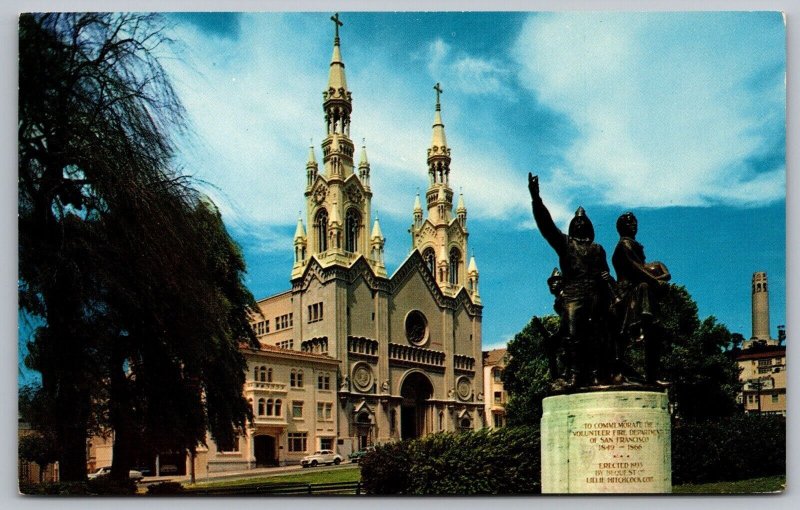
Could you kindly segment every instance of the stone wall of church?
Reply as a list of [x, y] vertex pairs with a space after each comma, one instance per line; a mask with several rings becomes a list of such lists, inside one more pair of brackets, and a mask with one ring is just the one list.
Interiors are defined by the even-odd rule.
[[373, 294], [366, 282], [362, 278], [358, 278], [354, 284], [348, 288], [348, 295], [347, 304], [348, 308], [347, 317], [348, 326], [347, 330], [349, 336], [362, 337], [374, 339], [378, 336], [376, 331], [375, 308]]

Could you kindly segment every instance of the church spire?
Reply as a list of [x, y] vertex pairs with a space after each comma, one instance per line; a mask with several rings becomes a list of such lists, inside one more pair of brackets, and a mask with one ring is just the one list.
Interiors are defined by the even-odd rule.
[[313, 142], [309, 149], [309, 153], [308, 160], [306, 165], [307, 173], [307, 188], [310, 188], [313, 184], [318, 174], [318, 165], [315, 156]]
[[366, 151], [365, 140], [362, 140], [362, 148], [360, 157], [359, 168], [359, 178], [362, 182], [365, 188], [369, 188], [370, 184], [369, 182], [370, 176], [370, 167]]
[[[328, 135], [335, 133], [349, 137], [350, 121], [350, 115], [352, 111], [352, 98], [347, 86], [345, 71], [345, 65], [342, 58], [340, 44], [339, 27], [344, 25], [339, 19], [339, 14], [337, 13], [330, 18], [334, 22], [335, 34], [333, 52], [329, 72], [328, 88], [323, 94], [324, 103], [323, 107], [325, 114]], [[352, 150], [349, 155], [352, 157]]]
[[[448, 210], [452, 208], [452, 191], [449, 186], [450, 159], [450, 150], [447, 144], [444, 128], [441, 116], [441, 106], [440, 97], [443, 90], [438, 82], [433, 88], [436, 92], [436, 103], [431, 146], [428, 150], [428, 155], [427, 159], [430, 185], [426, 196], [429, 210], [436, 205], [443, 206]], [[446, 190], [447, 203], [439, 203], [441, 189]]]

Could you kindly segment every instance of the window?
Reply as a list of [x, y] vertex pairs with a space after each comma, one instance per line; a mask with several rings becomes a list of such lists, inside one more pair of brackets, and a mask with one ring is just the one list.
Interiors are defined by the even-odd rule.
[[275, 330], [277, 331], [286, 329], [292, 327], [293, 323], [292, 313], [288, 313], [290, 314], [285, 314], [274, 318], [275, 322]]
[[320, 438], [320, 450], [333, 450], [333, 438]]
[[302, 432], [300, 433], [288, 433], [288, 446], [289, 452], [306, 452], [307, 448], [307, 432]]
[[346, 214], [345, 250], [349, 252], [354, 252], [358, 251], [358, 236], [360, 225], [360, 215], [355, 208], [350, 208]]
[[317, 388], [321, 390], [330, 390], [330, 375], [326, 373], [318, 374]]
[[272, 380], [273, 371], [271, 367], [267, 369], [267, 378], [266, 382], [272, 382], [273, 378]]
[[471, 421], [469, 418], [465, 417], [460, 422], [460, 429], [463, 431], [467, 431], [471, 430]]
[[269, 399], [268, 401], [267, 399], [266, 412], [267, 416], [273, 416], [273, 408], [274, 404], [273, 399]]
[[261, 398], [258, 401], [258, 407], [257, 412], [258, 416], [264, 416], [268, 413], [266, 413], [265, 404], [266, 404], [265, 399]]
[[301, 401], [293, 401], [292, 404], [292, 417], [296, 419], [298, 418], [302, 418], [303, 414], [303, 402]]
[[290, 374], [290, 387], [303, 388], [303, 371], [299, 370], [293, 369]]
[[503, 415], [499, 414], [494, 414], [494, 425], [497, 429], [498, 428], [503, 426]]
[[257, 336], [260, 336], [265, 334], [264, 325], [264, 321], [262, 321], [255, 323], [254, 328], [254, 329]]
[[332, 421], [332, 403], [327, 403], [321, 402], [317, 404], [317, 421]]
[[777, 403], [779, 402], [779, 398], [778, 394], [773, 394], [771, 397], [772, 403]]
[[772, 360], [768, 358], [769, 359], [759, 359], [758, 362], [758, 366], [760, 367], [765, 366], [769, 366], [772, 364]]
[[500, 369], [496, 368], [494, 369], [493, 370], [493, 376], [494, 382], [499, 383], [503, 382], [502, 381], [501, 376], [502, 378], [502, 372]]
[[427, 248], [424, 252], [422, 256], [426, 266], [432, 275], [435, 275], [435, 253], [433, 248]]
[[308, 314], [307, 312], [308, 318], [308, 323], [319, 321], [323, 319], [323, 304], [324, 303], [320, 302], [316, 303], [307, 306]]
[[501, 391], [497, 391], [495, 392], [494, 393], [494, 402], [497, 403], [502, 403], [502, 393]]
[[323, 209], [321, 209], [316, 216], [314, 225], [316, 232], [318, 246], [318, 252], [323, 252], [327, 250], [327, 229], [328, 217], [327, 212]]
[[276, 399], [275, 402], [275, 408], [274, 415], [280, 418], [281, 414], [281, 406], [282, 402], [280, 399]]
[[291, 339], [287, 340], [281, 341], [277, 343], [277, 347], [281, 348], [282, 349], [289, 349], [289, 350], [293, 349], [293, 339]]
[[239, 438], [237, 435], [230, 443], [218, 442], [216, 443], [218, 452], [223, 453], [239, 453]]
[[454, 285], [459, 282], [459, 269], [461, 260], [461, 256], [459, 250], [455, 248], [451, 249], [449, 258], [450, 258], [449, 265], [450, 263], [449, 272], [449, 283]]

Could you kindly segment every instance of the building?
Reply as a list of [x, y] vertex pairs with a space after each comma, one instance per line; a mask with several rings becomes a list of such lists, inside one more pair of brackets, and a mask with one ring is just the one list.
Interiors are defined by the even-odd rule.
[[[304, 450], [313, 451], [329, 444], [330, 433], [336, 435], [338, 453], [344, 454], [371, 444], [422, 436], [433, 432], [480, 428], [485, 425], [481, 363], [481, 303], [478, 290], [478, 270], [473, 257], [467, 264], [467, 210], [460, 195], [454, 211], [450, 179], [451, 149], [447, 143], [441, 114], [440, 89], [437, 83], [431, 146], [427, 150], [429, 185], [425, 194], [425, 211], [418, 195], [412, 211], [411, 252], [390, 277], [384, 262], [384, 237], [378, 219], [372, 213], [371, 169], [365, 146], [361, 147], [357, 165], [354, 158], [355, 148], [350, 136], [353, 99], [346, 78], [337, 16], [333, 17], [335, 34], [327, 88], [323, 93], [323, 138], [321, 166], [312, 147], [305, 168], [307, 178], [304, 193], [306, 204], [305, 219], [299, 217], [294, 240], [294, 263], [290, 273], [291, 290], [258, 301], [263, 318], [253, 323], [262, 346], [282, 348], [279, 356], [318, 363], [309, 371], [338, 362], [333, 393], [335, 426], [321, 436], [309, 428]], [[281, 429], [257, 428], [281, 443], [291, 431], [302, 429], [289, 416]], [[312, 403], [307, 419], [317, 422], [316, 407]]]
[[743, 385], [740, 402], [743, 406], [745, 413], [757, 413], [786, 415], [786, 390], [787, 386], [786, 373], [786, 359], [785, 346], [761, 346], [757, 345], [744, 350], [736, 356], [737, 363], [741, 369], [740, 380]]
[[338, 404], [336, 380], [340, 363], [329, 356], [307, 352], [300, 352], [263, 343], [258, 350], [243, 348], [249, 371], [243, 393], [252, 406], [254, 419], [245, 435], [240, 437], [231, 445], [220, 445], [208, 439], [207, 449], [199, 451], [195, 467], [197, 476], [202, 476], [206, 471], [211, 472], [242, 470], [257, 467], [282, 465], [296, 463], [311, 451], [334, 448], [338, 437], [336, 410]]
[[752, 337], [743, 343], [743, 349], [736, 356], [737, 363], [741, 369], [739, 379], [742, 384], [742, 392], [738, 395], [739, 402], [743, 407], [745, 413], [765, 413], [786, 415], [786, 359], [785, 346], [781, 345], [785, 338], [784, 326], [778, 326], [778, 339], [772, 339], [770, 332], [768, 291], [767, 282], [766, 272], [755, 272], [752, 279]]
[[494, 428], [499, 428], [506, 425], [506, 417], [505, 406], [507, 402], [507, 394], [504, 389], [502, 378], [502, 374], [507, 362], [507, 350], [503, 348], [483, 352], [483, 369], [485, 404], [485, 414], [487, 418], [487, 426]]

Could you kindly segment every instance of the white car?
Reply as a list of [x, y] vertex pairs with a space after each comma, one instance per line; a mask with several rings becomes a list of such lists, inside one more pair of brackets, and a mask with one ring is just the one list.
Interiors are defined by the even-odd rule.
[[[111, 467], [109, 466], [98, 468], [95, 472], [88, 474], [87, 478], [90, 480], [103, 476], [110, 476], [111, 472]], [[136, 470], [129, 470], [129, 478], [137, 482], [141, 481], [143, 475], [140, 471]]]
[[340, 455], [331, 450], [322, 450], [314, 452], [314, 453], [303, 458], [301, 462], [302, 467], [314, 467], [320, 464], [329, 464], [339, 465], [343, 460]]

